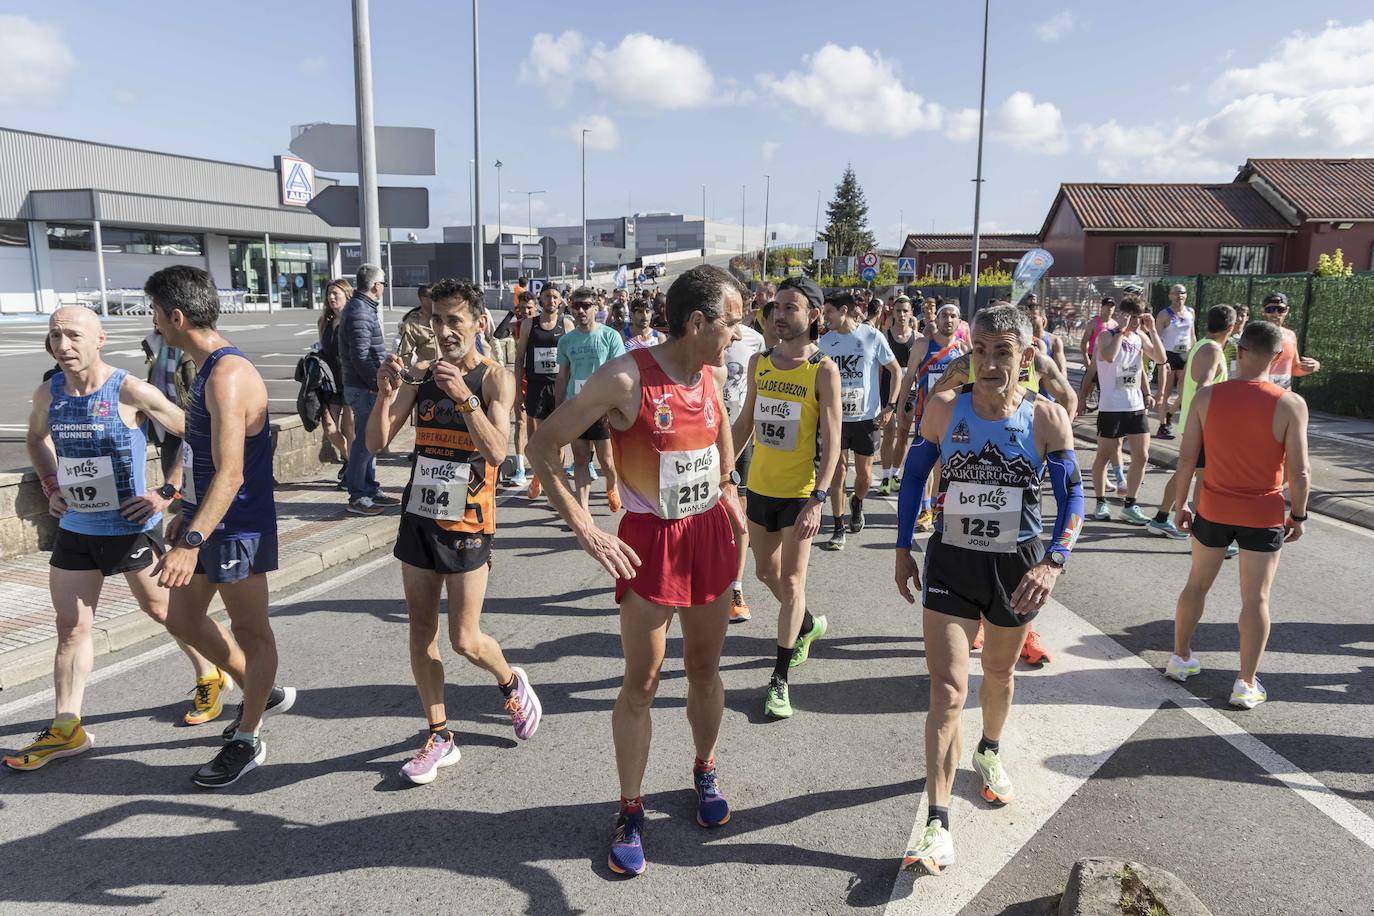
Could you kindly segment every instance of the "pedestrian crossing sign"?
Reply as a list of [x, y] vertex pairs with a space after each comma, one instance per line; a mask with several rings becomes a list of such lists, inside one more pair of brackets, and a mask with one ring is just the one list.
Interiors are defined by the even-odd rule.
[[916, 273], [916, 259], [913, 257], [899, 257], [897, 260], [897, 276], [915, 277]]

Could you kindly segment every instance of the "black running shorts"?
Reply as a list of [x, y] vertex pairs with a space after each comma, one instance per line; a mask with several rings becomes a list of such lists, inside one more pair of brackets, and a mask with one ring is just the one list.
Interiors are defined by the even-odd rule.
[[50, 559], [50, 566], [58, 569], [74, 571], [86, 571], [99, 570], [104, 577], [141, 570], [155, 563], [166, 550], [165, 540], [157, 529], [125, 535], [100, 535], [80, 534], [59, 528]]
[[1044, 548], [1039, 537], [1023, 542], [1014, 553], [991, 553], [944, 545], [941, 532], [935, 532], [927, 542], [922, 606], [940, 613], [970, 620], [985, 619], [990, 625], [1013, 628], [1027, 624], [1039, 614], [1038, 609], [1018, 615], [1011, 607], [1011, 598], [1025, 574], [1043, 558]]
[[1138, 411], [1099, 411], [1097, 419], [1097, 433], [1100, 438], [1119, 439], [1130, 435], [1147, 434], [1149, 430], [1147, 412], [1143, 409]]
[[747, 497], [746, 514], [748, 520], [762, 527], [769, 532], [777, 532], [794, 525], [801, 511], [805, 508], [811, 497], [778, 498], [750, 492]]
[[584, 441], [602, 441], [610, 439], [611, 435], [609, 423], [607, 419], [603, 417], [597, 421], [582, 434], [578, 438]]
[[1284, 531], [1282, 526], [1267, 528], [1258, 528], [1220, 524], [1211, 522], [1199, 515], [1194, 515], [1191, 531], [1193, 537], [1204, 546], [1215, 549], [1224, 548], [1234, 542], [1241, 550], [1266, 553], [1280, 551], [1283, 545]]
[[1187, 357], [1187, 353], [1179, 353], [1172, 351], [1168, 351], [1166, 355], [1168, 367], [1172, 371], [1183, 371], [1186, 367]]
[[873, 419], [847, 421], [842, 423], [841, 440], [841, 449], [851, 451], [860, 456], [873, 456], [877, 450], [878, 434]]
[[431, 521], [405, 512], [401, 517], [397, 540], [392, 555], [408, 565], [445, 575], [471, 572], [485, 565], [490, 567], [492, 535], [481, 532], [452, 531], [440, 528]]
[[530, 376], [524, 398], [525, 412], [531, 417], [537, 420], [542, 420], [551, 415], [555, 407], [554, 385], [552, 379], [546, 382], [535, 380], [546, 378], [542, 376]]

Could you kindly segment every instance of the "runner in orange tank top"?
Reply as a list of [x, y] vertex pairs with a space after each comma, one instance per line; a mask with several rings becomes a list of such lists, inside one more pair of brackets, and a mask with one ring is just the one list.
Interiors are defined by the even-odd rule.
[[[727, 271], [703, 265], [679, 275], [667, 293], [668, 340], [658, 346], [616, 357], [594, 372], [576, 396], [563, 402], [532, 436], [526, 452], [546, 485], [547, 498], [570, 526], [584, 549], [615, 577], [626, 672], [612, 718], [621, 799], [607, 864], [618, 874], [641, 874], [646, 866], [642, 841], [644, 809], [640, 794], [650, 746], [650, 712], [663, 662], [668, 625], [676, 613], [680, 618], [688, 692], [687, 711], [695, 745], [693, 779], [698, 799], [697, 821], [702, 827], [718, 827], [730, 820], [730, 808], [719, 786], [713, 757], [725, 700], [718, 667], [729, 618], [732, 582], [737, 568], [736, 539], [742, 530], [731, 434], [721, 394], [725, 379], [725, 350], [738, 336], [743, 313], [743, 291]], [[625, 510], [617, 537], [601, 530], [558, 472], [558, 451], [603, 416], [609, 420]]]
[[[1198, 391], [1189, 408], [1177, 470], [1179, 481], [1190, 480], [1204, 446], [1207, 460], [1198, 508], [1195, 514], [1181, 492], [1175, 525], [1193, 536], [1191, 572], [1176, 607], [1175, 646], [1164, 674], [1181, 682], [1202, 671], [1191, 651], [1191, 639], [1204, 611], [1205, 599], [1232, 541], [1238, 545], [1242, 607], [1240, 617], [1240, 670], [1230, 697], [1231, 705], [1250, 710], [1268, 698], [1256, 675], [1270, 628], [1269, 596], [1283, 543], [1300, 539], [1306, 519], [1310, 480], [1306, 433], [1307, 409], [1304, 400], [1273, 383], [1268, 376], [1269, 364], [1284, 346], [1279, 326], [1268, 322], [1250, 322], [1239, 340], [1236, 378]], [[1286, 472], [1291, 508], [1285, 513], [1283, 486]]]

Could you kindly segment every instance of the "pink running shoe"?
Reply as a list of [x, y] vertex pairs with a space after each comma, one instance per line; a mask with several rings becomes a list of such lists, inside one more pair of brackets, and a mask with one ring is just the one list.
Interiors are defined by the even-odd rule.
[[450, 731], [447, 738], [442, 738], [437, 734], [430, 734], [420, 752], [402, 767], [401, 774], [404, 778], [415, 784], [428, 784], [436, 779], [438, 769], [458, 763], [462, 755]]
[[542, 707], [525, 671], [518, 667], [511, 667], [516, 682], [514, 691], [506, 701], [505, 706], [511, 717], [516, 736], [521, 740], [526, 740], [534, 735], [539, 725], [542, 715]]

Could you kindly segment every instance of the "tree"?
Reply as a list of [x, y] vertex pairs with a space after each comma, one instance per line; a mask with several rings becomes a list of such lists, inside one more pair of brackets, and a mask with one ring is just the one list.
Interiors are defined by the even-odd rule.
[[868, 209], [863, 191], [859, 185], [851, 165], [847, 165], [841, 180], [836, 187], [834, 197], [827, 207], [827, 226], [821, 238], [828, 243], [830, 257], [847, 257], [856, 256], [874, 248], [877, 243], [867, 224]]

